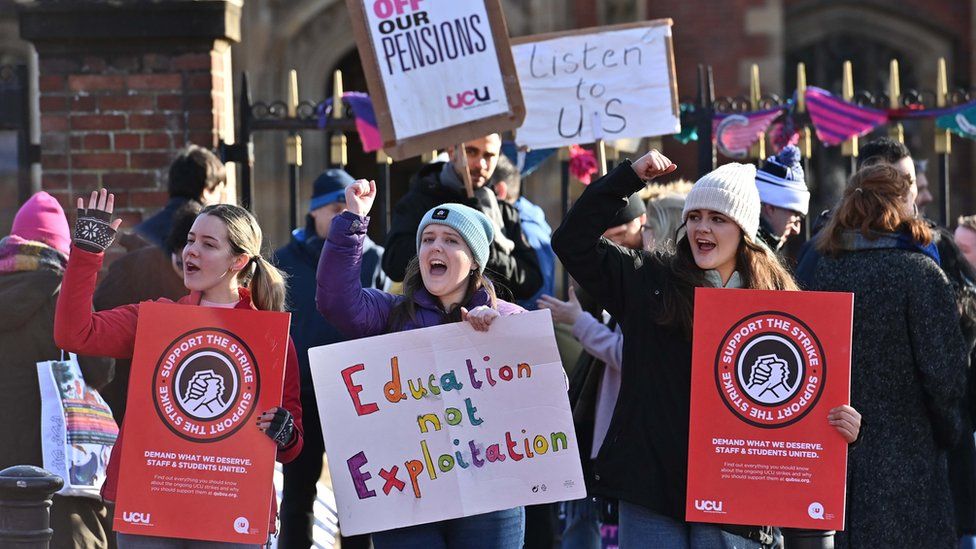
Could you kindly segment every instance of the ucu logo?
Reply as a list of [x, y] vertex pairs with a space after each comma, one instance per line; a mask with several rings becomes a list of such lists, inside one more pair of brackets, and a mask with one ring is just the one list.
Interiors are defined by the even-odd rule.
[[149, 524], [150, 520], [151, 514], [147, 513], [129, 512], [123, 512], [123, 521], [127, 523], [140, 524]]
[[473, 89], [456, 94], [453, 98], [447, 95], [447, 102], [450, 108], [454, 109], [458, 109], [475, 104], [477, 102], [486, 102], [490, 100], [490, 94], [488, 86], [485, 86], [481, 89]]
[[710, 500], [701, 500], [695, 499], [695, 508], [700, 511], [708, 512], [723, 513], [723, 502], [718, 502]]

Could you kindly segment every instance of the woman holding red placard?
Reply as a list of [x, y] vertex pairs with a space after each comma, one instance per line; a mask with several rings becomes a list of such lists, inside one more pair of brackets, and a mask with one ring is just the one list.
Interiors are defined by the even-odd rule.
[[[194, 222], [182, 253], [184, 283], [191, 293], [176, 303], [202, 306], [280, 311], [284, 309], [284, 280], [279, 271], [261, 257], [262, 232], [254, 217], [244, 209], [234, 205], [220, 204], [206, 207]], [[95, 356], [129, 358], [133, 357], [139, 304], [127, 305], [104, 311], [92, 312], [92, 298], [105, 250], [112, 244], [121, 220], [112, 220], [115, 197], [103, 189], [92, 193], [86, 209], [83, 199], [78, 198], [78, 217], [75, 227], [73, 244], [56, 310], [54, 331], [55, 341], [63, 350]], [[287, 463], [299, 455], [303, 444], [297, 354], [289, 337], [282, 402], [280, 406], [265, 411], [258, 418], [256, 427], [266, 433], [278, 446], [277, 461]], [[119, 533], [118, 540], [119, 548], [183, 548], [190, 541]], [[117, 451], [113, 452], [102, 493], [104, 499], [114, 502], [120, 475]], [[192, 542], [193, 547], [250, 547], [246, 545], [214, 542]], [[120, 449], [125, 430], [124, 424], [115, 448]]]
[[[628, 195], [643, 188], [648, 180], [673, 172], [677, 166], [657, 151], [651, 151], [633, 163], [626, 161], [587, 188], [553, 235], [553, 248], [569, 273], [620, 323], [624, 336], [621, 390], [604, 443], [594, 463], [592, 485], [598, 495], [619, 500], [620, 547], [725, 548], [753, 549], [772, 541], [771, 528], [690, 523], [684, 522], [687, 473], [694, 293], [696, 287], [741, 288], [768, 290], [797, 290], [792, 277], [767, 248], [756, 239], [760, 209], [754, 166], [729, 163], [700, 178], [687, 196], [682, 216], [686, 232], [671, 251], [651, 252], [624, 249], [600, 238]], [[861, 416], [851, 407], [842, 406], [831, 410], [827, 419], [849, 443], [858, 437]]]

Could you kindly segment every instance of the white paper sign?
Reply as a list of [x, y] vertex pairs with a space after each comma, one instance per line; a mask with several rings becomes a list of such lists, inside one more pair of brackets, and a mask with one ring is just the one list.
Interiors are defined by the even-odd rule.
[[348, 535], [372, 532], [535, 504], [578, 499], [586, 496], [564, 375], [548, 310], [497, 318], [487, 333], [475, 332], [466, 321], [312, 348], [309, 355], [331, 476], [343, 532]]
[[551, 148], [605, 140], [647, 137], [672, 134], [681, 131], [675, 94], [673, 66], [670, 48], [671, 29], [669, 24], [649, 21], [647, 26], [614, 29], [535, 40], [531, 37], [512, 47], [526, 108], [526, 119], [515, 135], [517, 144], [533, 148]]
[[368, 28], [388, 101], [391, 107], [392, 122], [397, 139], [404, 139], [510, 111], [503, 80], [484, 2], [449, 0], [364, 0]]

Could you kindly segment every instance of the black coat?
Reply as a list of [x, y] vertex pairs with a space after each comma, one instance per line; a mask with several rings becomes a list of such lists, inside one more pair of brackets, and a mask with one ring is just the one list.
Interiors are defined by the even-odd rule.
[[[394, 207], [390, 230], [387, 236], [383, 258], [383, 269], [391, 279], [402, 282], [407, 264], [417, 254], [416, 241], [417, 230], [423, 217], [431, 208], [447, 203], [461, 203], [484, 211], [483, 200], [478, 200], [478, 195], [492, 192], [484, 186], [476, 190], [476, 198], [469, 199], [441, 182], [440, 175], [445, 163], [440, 162], [426, 165], [413, 179], [409, 191]], [[535, 252], [522, 235], [520, 218], [517, 209], [503, 201], [497, 201], [502, 214], [505, 235], [516, 244], [510, 255], [493, 242], [485, 271], [500, 290], [505, 289], [511, 292], [515, 299], [526, 299], [532, 297], [543, 284], [543, 278]], [[501, 298], [508, 297], [502, 292]]]
[[957, 442], [962, 430], [962, 397], [965, 389], [966, 349], [960, 330], [954, 295], [944, 273], [934, 261], [917, 251], [890, 248], [852, 251], [834, 257], [824, 256], [817, 263], [810, 289], [854, 293], [851, 403], [862, 415], [864, 424], [869, 426], [857, 449], [849, 457], [846, 531], [837, 534], [837, 548], [886, 547], [954, 547], [953, 514], [946, 468], [946, 451]]
[[553, 236], [552, 245], [567, 271], [619, 322], [624, 338], [621, 389], [605, 441], [594, 463], [592, 485], [595, 494], [635, 503], [683, 522], [686, 491], [691, 373], [691, 342], [679, 326], [656, 326], [650, 319], [651, 312], [662, 308], [666, 271], [661, 255], [622, 248], [600, 237], [619, 210], [627, 205], [626, 198], [644, 186], [626, 160], [606, 176], [590, 185], [575, 204]]

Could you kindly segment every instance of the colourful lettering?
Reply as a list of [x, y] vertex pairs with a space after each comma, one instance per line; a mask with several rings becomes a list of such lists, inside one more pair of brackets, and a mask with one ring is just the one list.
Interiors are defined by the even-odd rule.
[[514, 450], [517, 444], [511, 437], [511, 433], [506, 431], [505, 437], [509, 456], [515, 461], [519, 461], [525, 457]]
[[445, 391], [449, 391], [454, 390], [459, 391], [463, 388], [463, 384], [462, 384], [457, 381], [455, 371], [451, 370], [441, 376], [440, 381], [441, 388]]
[[383, 490], [384, 494], [389, 495], [393, 488], [395, 488], [402, 493], [405, 487], [405, 483], [397, 478], [396, 474], [398, 470], [398, 466], [392, 466], [389, 472], [381, 468], [379, 473], [381, 477], [385, 479]]
[[398, 357], [391, 357], [391, 380], [384, 385], [384, 389], [387, 400], [392, 403], [398, 402], [406, 398], [406, 396], [402, 390], [402, 386], [400, 378], [400, 374], [398, 366]]
[[421, 492], [419, 487], [418, 476], [423, 471], [424, 467], [422, 462], [418, 460], [410, 460], [404, 463], [408, 472], [415, 498], [421, 498]]
[[430, 413], [422, 416], [418, 416], [418, 423], [421, 433], [428, 433], [428, 424], [432, 425], [435, 431], [441, 430], [441, 424], [439, 419], [436, 414]]
[[487, 462], [505, 461], [506, 457], [501, 451], [498, 444], [492, 444], [487, 448], [486, 455]]
[[365, 482], [371, 478], [371, 474], [361, 470], [368, 462], [363, 451], [361, 451], [347, 460], [347, 465], [349, 469], [357, 494], [360, 499], [365, 499], [376, 496], [375, 491], [368, 489]]
[[358, 364], [353, 366], [348, 367], [341, 371], [342, 377], [347, 390], [353, 402], [357, 415], [361, 416], [376, 412], [379, 409], [376, 403], [369, 403], [363, 404], [360, 399], [359, 394], [364, 388], [360, 385], [354, 384], [352, 380], [352, 375], [357, 372], [364, 370], [364, 364]]

